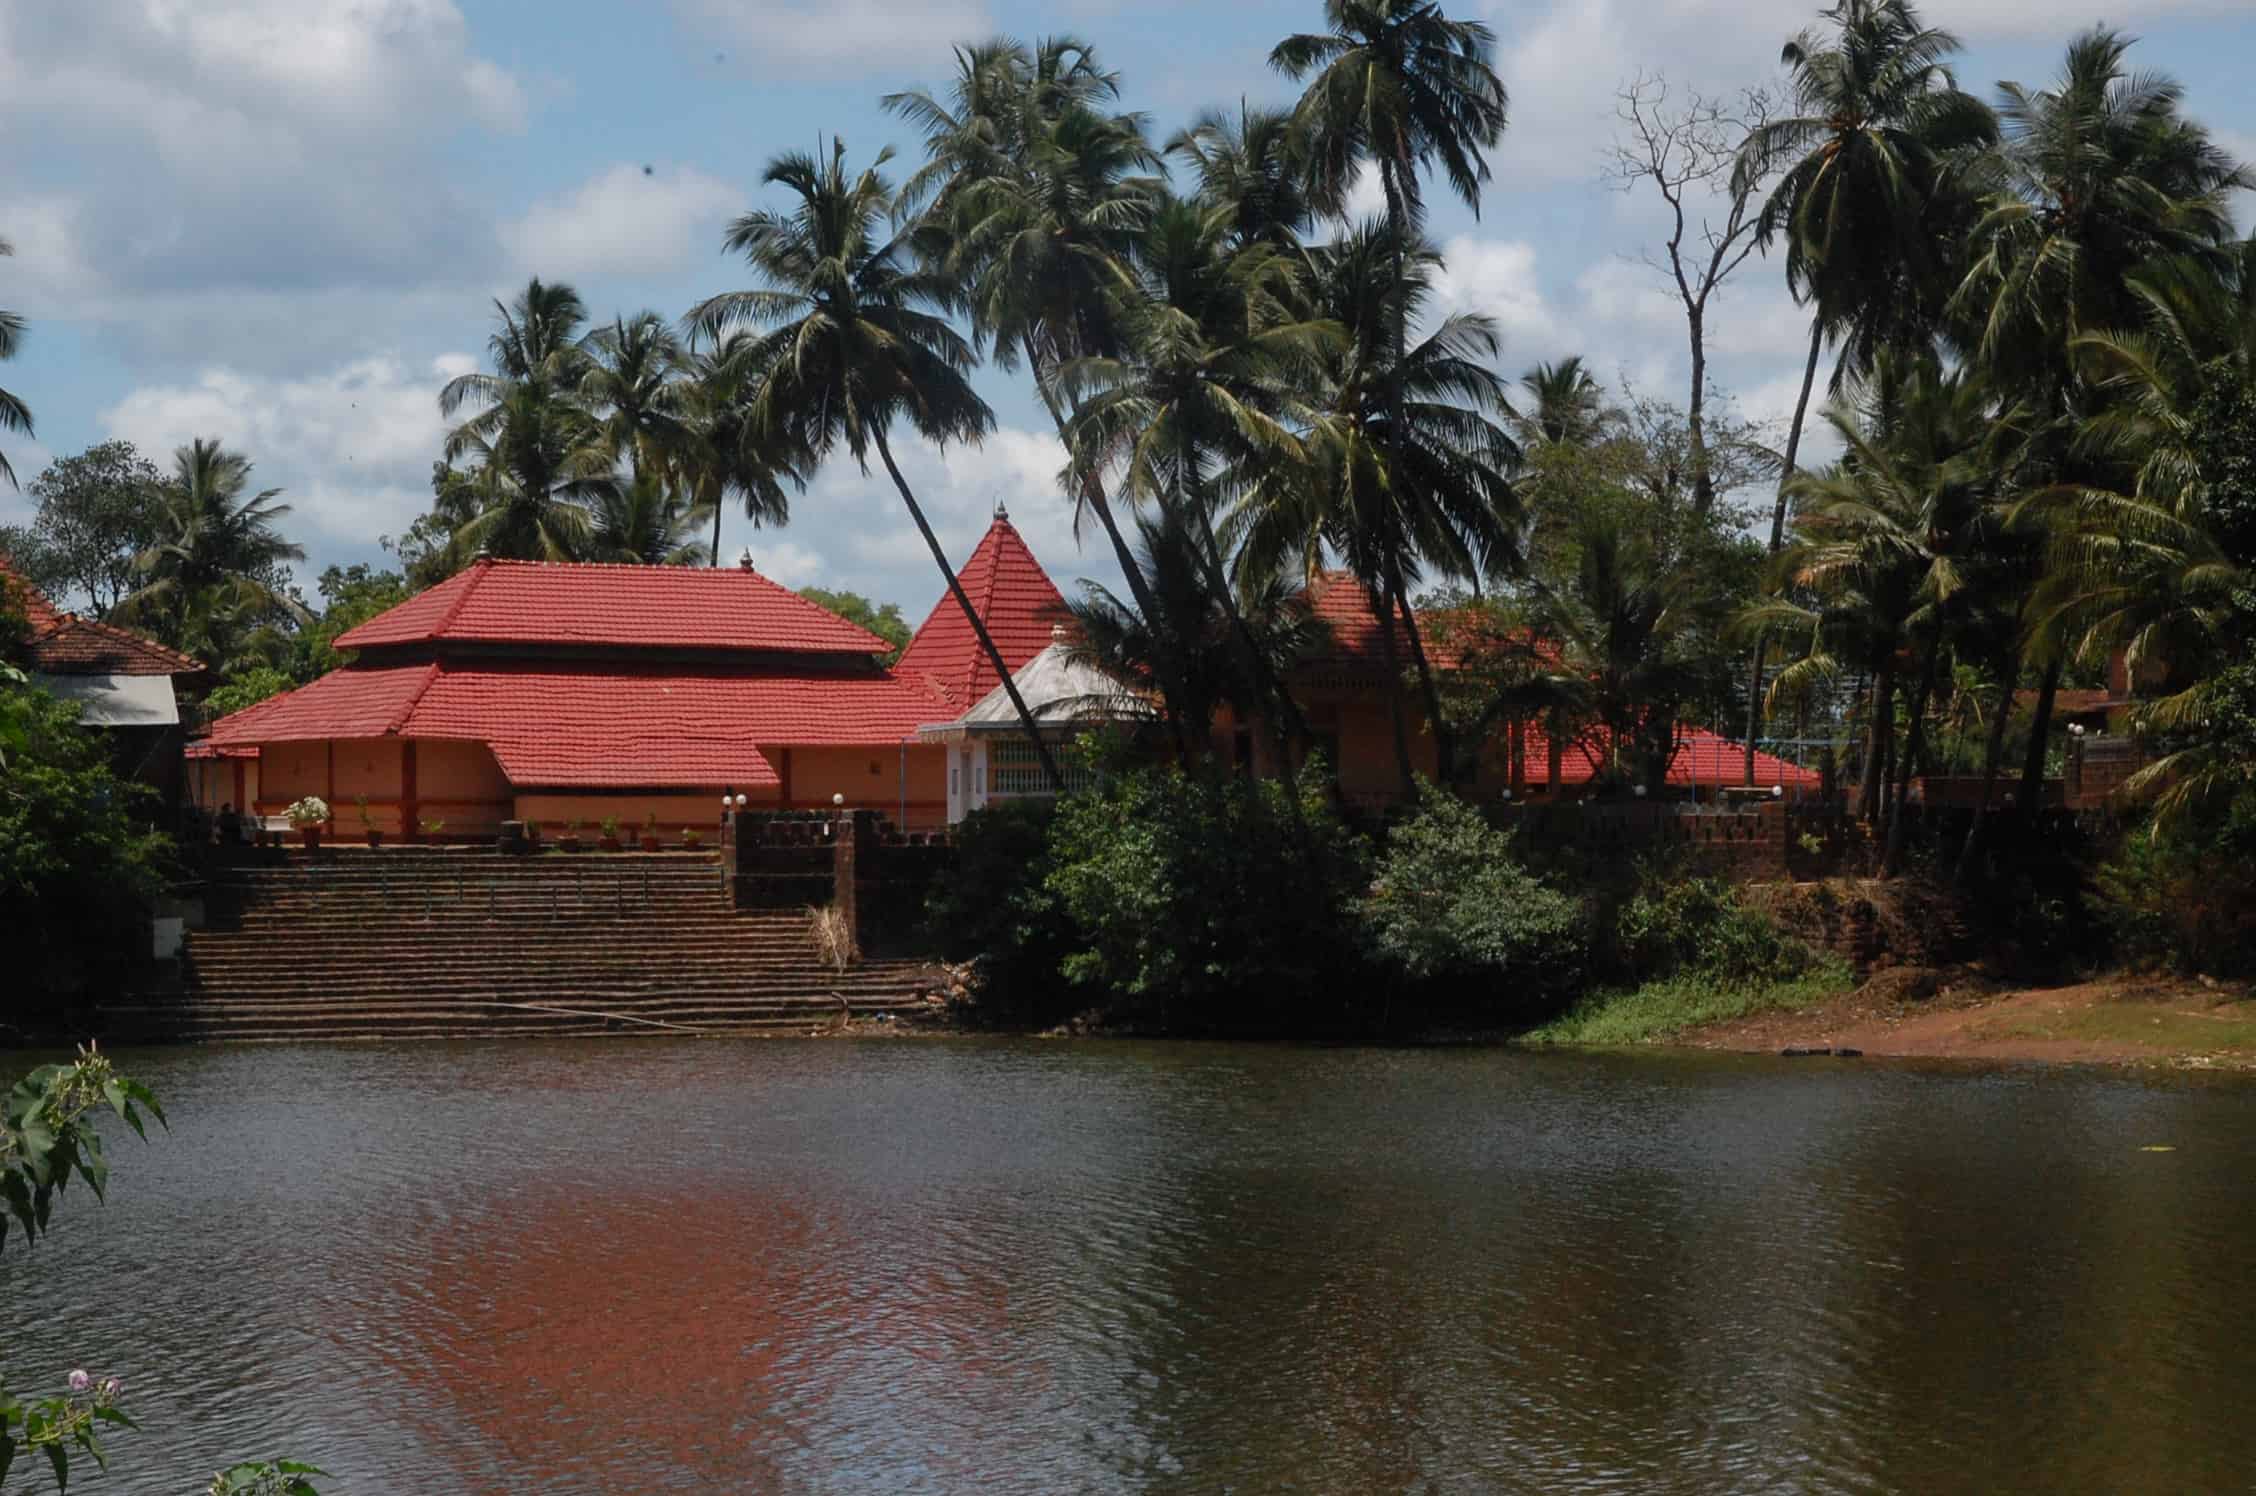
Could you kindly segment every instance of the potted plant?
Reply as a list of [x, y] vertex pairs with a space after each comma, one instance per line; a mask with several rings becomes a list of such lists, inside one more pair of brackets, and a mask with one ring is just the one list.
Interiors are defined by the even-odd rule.
[[424, 819], [418, 822], [423, 840], [428, 843], [436, 843], [446, 824], [443, 819]]
[[304, 846], [309, 849], [317, 848], [320, 842], [321, 828], [331, 818], [331, 810], [327, 803], [317, 796], [306, 795], [286, 808], [285, 816], [299, 833]]
[[533, 851], [539, 851], [542, 838], [540, 823], [536, 820], [526, 820], [524, 824], [525, 836], [528, 844]]
[[368, 800], [365, 795], [356, 796], [356, 805], [366, 844], [370, 848], [381, 847], [382, 832], [377, 828], [369, 811]]
[[701, 844], [701, 834], [693, 827], [684, 827], [682, 834], [682, 844], [685, 850], [692, 851], [698, 850]]
[[600, 823], [600, 832], [599, 847], [606, 852], [618, 852], [622, 850], [622, 844], [620, 836], [620, 823], [616, 817], [606, 817]]
[[582, 848], [579, 834], [581, 822], [574, 819], [566, 822], [559, 844], [562, 850], [567, 853], [578, 853]]
[[652, 853], [659, 851], [661, 847], [656, 816], [654, 810], [648, 814], [640, 839], [640, 847], [643, 852]]

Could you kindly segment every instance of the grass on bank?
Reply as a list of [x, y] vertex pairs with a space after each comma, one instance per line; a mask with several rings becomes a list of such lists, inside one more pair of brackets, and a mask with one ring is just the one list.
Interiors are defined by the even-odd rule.
[[1592, 993], [1564, 1015], [1523, 1035], [1523, 1043], [1541, 1046], [1613, 1047], [1652, 1043], [1704, 1025], [1762, 1013], [1796, 1011], [1812, 1007], [1852, 989], [1855, 977], [1846, 963], [1828, 960], [1806, 975], [1791, 980], [1745, 984], [1719, 983], [1714, 977], [1691, 971], [1647, 982], [1637, 987]]
[[2161, 1005], [2131, 1001], [2099, 1003], [2056, 1013], [2015, 1017], [1984, 1024], [1977, 1031], [1982, 1037], [2060, 1040], [2141, 1047], [2183, 1053], [2219, 1052], [2256, 1053], [2256, 1000], [2224, 1001], [2203, 1009], [2183, 1004]]

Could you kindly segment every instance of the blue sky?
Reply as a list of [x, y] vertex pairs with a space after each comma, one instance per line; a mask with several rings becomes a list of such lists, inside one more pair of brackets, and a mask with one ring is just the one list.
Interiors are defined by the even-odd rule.
[[[889, 143], [913, 166], [915, 141], [877, 105], [886, 90], [946, 81], [951, 40], [1070, 31], [1094, 41], [1163, 137], [1206, 107], [1289, 96], [1264, 59], [1279, 36], [1317, 23], [1315, 0], [1022, 4], [1001, 0], [644, 0], [0, 0], [0, 119], [15, 147], [0, 164], [0, 231], [18, 252], [0, 263], [0, 303], [30, 319], [32, 335], [0, 380], [33, 406], [38, 432], [3, 448], [26, 482], [50, 456], [122, 435], [159, 460], [193, 435], [217, 436], [252, 456], [261, 482], [283, 488], [314, 564], [379, 557], [376, 541], [420, 513], [443, 432], [435, 391], [482, 355], [491, 304], [533, 274], [574, 282], [599, 317], [649, 307], [676, 316], [701, 296], [747, 283], [718, 247], [726, 220], [759, 200], [757, 176], [770, 155], [840, 133], [858, 162]], [[1617, 86], [1640, 70], [1718, 94], [1771, 78], [1779, 45], [1816, 7], [1775, 0], [1461, 0], [1495, 28], [1514, 119], [1479, 220], [1437, 194], [1433, 230], [1450, 251], [1447, 302], [1499, 318], [1509, 374], [1569, 351], [1652, 394], [1682, 399], [1681, 315], [1638, 259], [1657, 239], [1654, 204], [1602, 180]], [[1108, 574], [1096, 548], [1077, 546], [1054, 479], [1063, 458], [1021, 375], [980, 374], [1000, 428], [981, 449], [914, 454], [908, 473], [959, 558], [1002, 500], [1057, 577]], [[922, 613], [939, 583], [889, 489], [839, 459], [796, 501], [790, 526], [755, 534], [733, 516], [724, 542], [787, 583], [853, 587]], [[2256, 156], [2256, 105], [2243, 80], [2256, 48], [2256, 0], [2115, 0], [2105, 18], [2142, 38], [2133, 60], [2183, 80], [2194, 112], [2243, 155]], [[1754, 418], [1774, 418], [1790, 401], [1805, 333], [1771, 266], [1754, 261], [1711, 318], [1716, 380]], [[2049, 81], [2066, 37], [2101, 16], [2071, 0], [1951, 0], [1926, 12], [1967, 39], [1961, 82], [1987, 96], [1996, 80]], [[0, 487], [0, 524], [28, 517], [28, 501]]]

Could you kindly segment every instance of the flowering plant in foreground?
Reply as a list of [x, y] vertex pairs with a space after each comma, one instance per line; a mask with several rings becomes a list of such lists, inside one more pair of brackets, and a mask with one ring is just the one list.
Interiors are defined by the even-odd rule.
[[[27, 1247], [47, 1231], [54, 1203], [76, 1176], [101, 1200], [109, 1174], [101, 1137], [88, 1118], [105, 1105], [145, 1140], [144, 1112], [164, 1124], [163, 1111], [147, 1087], [117, 1074], [107, 1058], [89, 1045], [71, 1065], [44, 1065], [17, 1082], [0, 1102], [0, 1245], [5, 1246], [11, 1226], [19, 1227]], [[28, 1400], [13, 1394], [0, 1374], [0, 1491], [19, 1456], [36, 1454], [45, 1460], [58, 1492], [67, 1491], [72, 1455], [82, 1455], [106, 1471], [109, 1461], [98, 1437], [105, 1427], [136, 1428], [120, 1406], [126, 1385], [121, 1378], [72, 1369], [63, 1376], [63, 1392]], [[214, 1476], [209, 1490], [217, 1496], [319, 1496], [304, 1476], [324, 1473], [309, 1465], [279, 1461], [239, 1465]]]

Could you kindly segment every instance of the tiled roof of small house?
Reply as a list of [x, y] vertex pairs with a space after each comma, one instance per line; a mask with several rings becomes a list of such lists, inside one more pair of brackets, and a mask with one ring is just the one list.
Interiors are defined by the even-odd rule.
[[31, 627], [25, 647], [25, 663], [33, 673], [52, 676], [171, 676], [200, 674], [204, 668], [200, 661], [130, 630], [60, 610], [0, 555], [0, 583], [14, 593]]
[[[990, 633], [1007, 667], [1014, 673], [1051, 643], [1051, 628], [1067, 613], [1062, 596], [1001, 509], [958, 575], [959, 583]], [[955, 598], [945, 591], [894, 667], [903, 675], [920, 678], [960, 710], [969, 708], [1002, 683]]]
[[445, 642], [869, 656], [888, 653], [890, 644], [747, 567], [715, 568], [511, 561], [487, 559], [338, 636], [334, 647], [347, 650]]
[[[1744, 745], [1702, 728], [1679, 726], [1675, 752], [1665, 776], [1668, 784], [1681, 788], [1713, 789], [1745, 783]], [[1781, 785], [1789, 789], [1816, 790], [1823, 776], [1758, 749], [1755, 756], [1755, 782], [1760, 788]], [[1599, 758], [1588, 744], [1577, 741], [1562, 744], [1558, 790], [1575, 790], [1590, 784], [1599, 775]], [[1539, 725], [1530, 722], [1524, 730], [1525, 780], [1531, 787], [1548, 784], [1549, 744]]]

